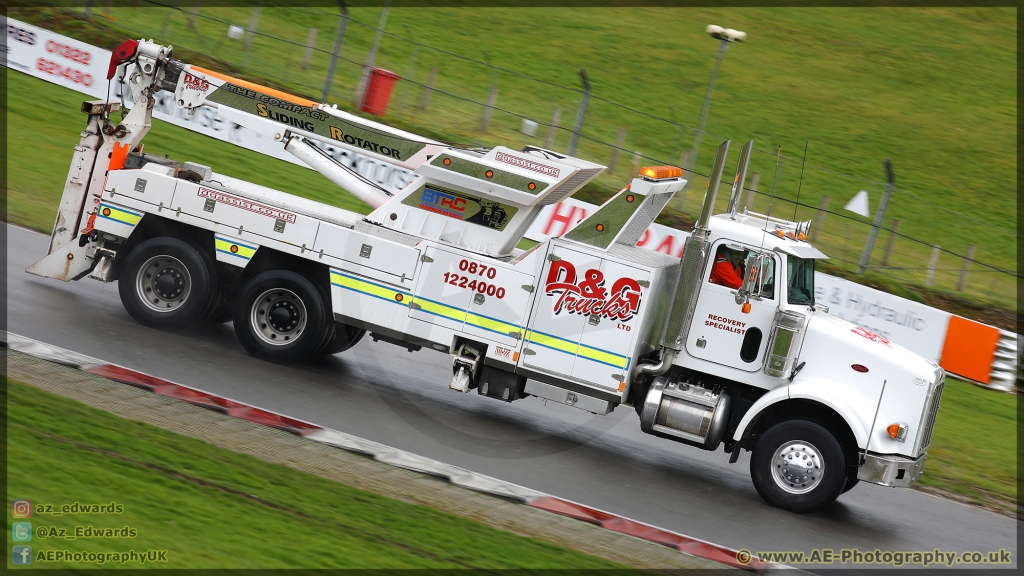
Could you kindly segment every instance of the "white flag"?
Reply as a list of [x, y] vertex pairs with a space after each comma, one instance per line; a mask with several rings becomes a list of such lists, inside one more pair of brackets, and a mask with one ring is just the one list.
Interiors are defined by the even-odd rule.
[[862, 190], [856, 194], [851, 201], [846, 204], [844, 208], [859, 215], [866, 217], [870, 216], [868, 197], [868, 193], [866, 190]]

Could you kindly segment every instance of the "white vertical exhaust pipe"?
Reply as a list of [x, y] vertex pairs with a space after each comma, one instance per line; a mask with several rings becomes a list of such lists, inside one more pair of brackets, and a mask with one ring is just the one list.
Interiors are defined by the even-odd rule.
[[378, 208], [392, 197], [391, 193], [337, 162], [326, 153], [299, 136], [292, 136], [285, 147], [286, 150], [354, 196], [358, 198], [373, 208]]

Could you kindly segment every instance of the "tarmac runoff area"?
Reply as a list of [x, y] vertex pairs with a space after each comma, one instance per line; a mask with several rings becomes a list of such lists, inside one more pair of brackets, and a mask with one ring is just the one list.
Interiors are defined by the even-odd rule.
[[227, 449], [406, 502], [424, 505], [499, 529], [564, 546], [631, 567], [674, 571], [674, 575], [709, 569], [767, 574], [789, 568], [751, 560], [745, 565], [737, 564], [735, 551], [633, 521], [349, 435], [278, 415], [162, 380], [7, 332], [4, 338], [4, 353], [9, 378], [129, 419], [144, 422]]

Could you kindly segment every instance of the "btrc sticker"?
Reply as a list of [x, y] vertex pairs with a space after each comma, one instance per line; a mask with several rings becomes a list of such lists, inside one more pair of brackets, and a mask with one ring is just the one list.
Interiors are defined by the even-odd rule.
[[412, 194], [403, 201], [404, 204], [414, 206], [428, 211], [464, 221], [502, 231], [519, 209], [515, 207], [450, 190], [431, 184], [424, 186], [418, 194]]

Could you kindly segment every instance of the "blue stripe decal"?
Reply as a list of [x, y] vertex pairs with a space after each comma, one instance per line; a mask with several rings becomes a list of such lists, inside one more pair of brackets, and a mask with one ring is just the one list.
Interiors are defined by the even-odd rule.
[[232, 252], [219, 249], [216, 249], [217, 252], [223, 253], [231, 256], [235, 256], [246, 260], [250, 260], [250, 257], [247, 257], [237, 253], [232, 253]]

